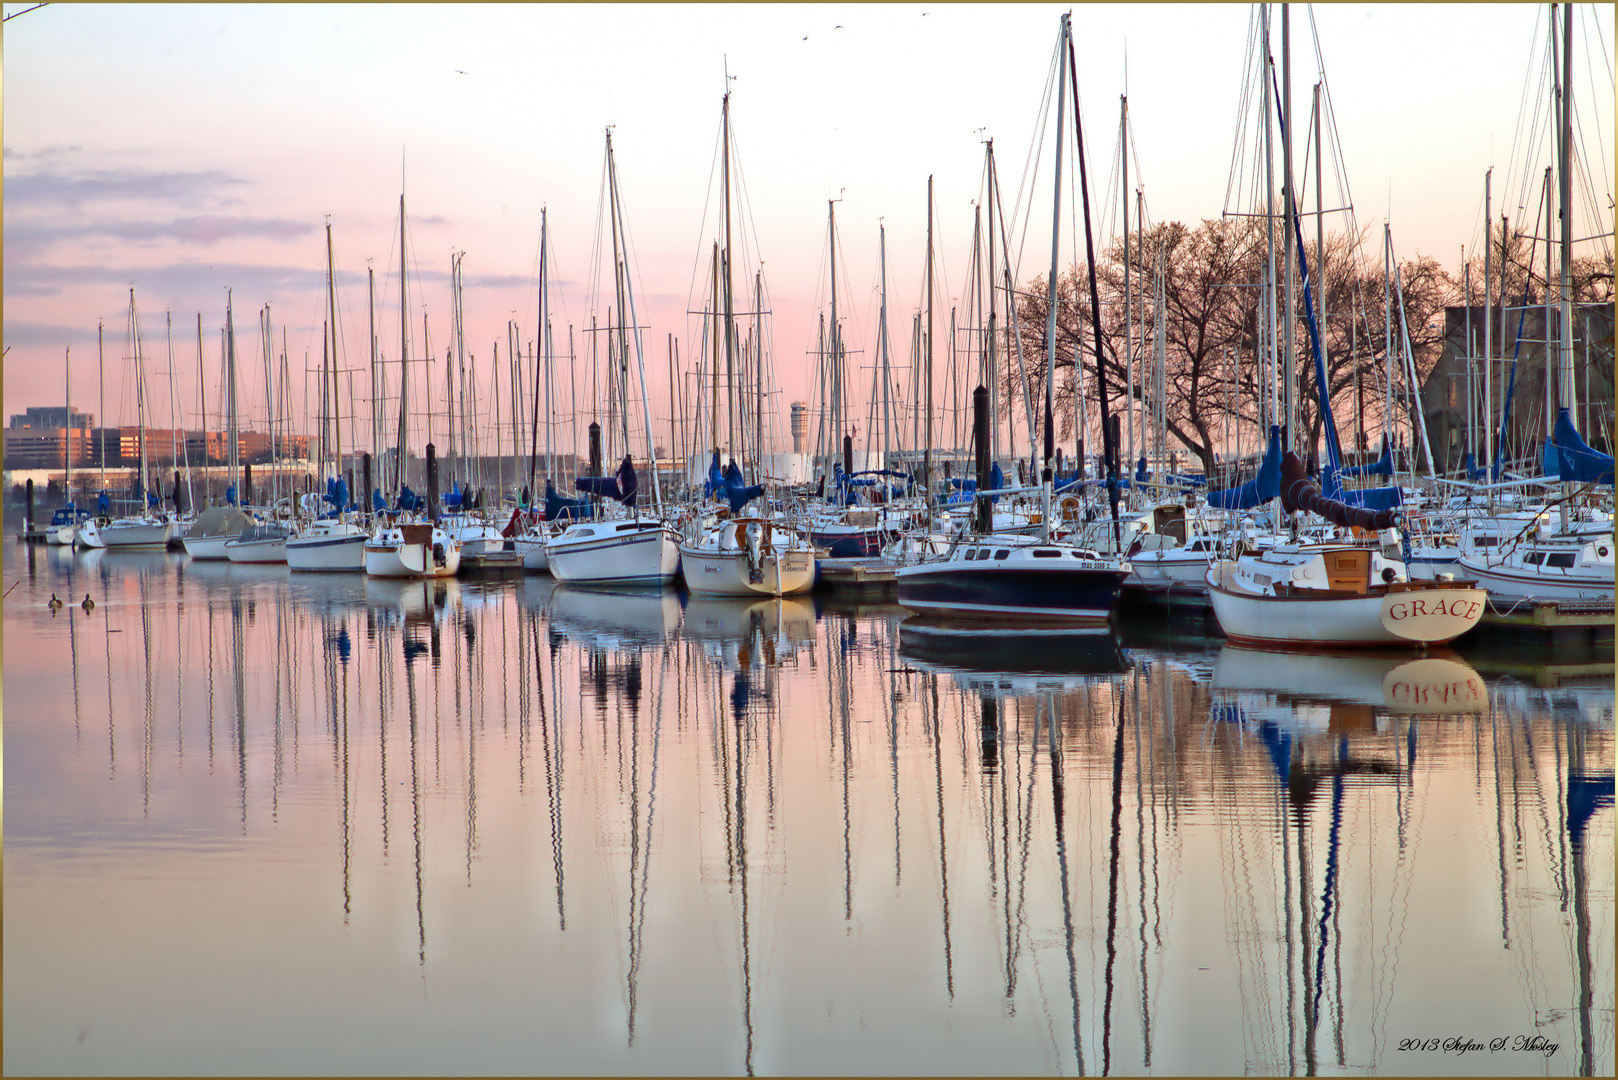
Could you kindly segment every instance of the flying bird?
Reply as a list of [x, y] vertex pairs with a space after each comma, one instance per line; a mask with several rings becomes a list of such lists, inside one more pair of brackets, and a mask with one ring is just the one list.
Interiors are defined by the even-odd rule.
[[464, 70], [459, 69], [455, 69], [455, 72], [459, 74], [466, 75], [469, 73]]
[[840, 24], [839, 24], [834, 27], [834, 29], [841, 29], [844, 27]]

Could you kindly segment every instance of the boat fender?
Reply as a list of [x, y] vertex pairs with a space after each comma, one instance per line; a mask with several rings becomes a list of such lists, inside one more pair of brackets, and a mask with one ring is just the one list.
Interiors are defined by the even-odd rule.
[[436, 565], [441, 567], [447, 564], [447, 559], [445, 549], [443, 543], [435, 543], [433, 546], [433, 555]]

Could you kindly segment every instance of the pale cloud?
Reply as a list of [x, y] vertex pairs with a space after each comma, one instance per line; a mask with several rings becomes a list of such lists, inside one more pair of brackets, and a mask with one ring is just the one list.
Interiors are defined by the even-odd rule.
[[248, 183], [243, 179], [219, 169], [189, 171], [123, 167], [90, 169], [42, 169], [4, 178], [7, 212], [39, 206], [63, 206], [78, 210], [87, 204], [117, 201], [151, 201], [182, 202], [193, 206], [198, 200], [218, 197], [225, 188]]

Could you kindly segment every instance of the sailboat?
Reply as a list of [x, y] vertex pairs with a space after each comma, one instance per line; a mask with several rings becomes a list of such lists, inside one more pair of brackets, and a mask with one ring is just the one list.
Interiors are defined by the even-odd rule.
[[[231, 295], [227, 292], [226, 324], [223, 342], [223, 359], [226, 384], [225, 428], [230, 482], [227, 488], [225, 505], [206, 508], [198, 513], [196, 521], [181, 539], [189, 556], [196, 561], [227, 561], [224, 545], [239, 536], [254, 524], [253, 519], [236, 506], [236, 493], [239, 489], [239, 443], [237, 432], [234, 329]], [[199, 367], [201, 363], [200, 322], [199, 315]]]
[[365, 571], [370, 577], [452, 577], [458, 572], [461, 559], [460, 543], [432, 522], [421, 520], [416, 510], [414, 497], [405, 505], [408, 489], [404, 486], [405, 442], [408, 396], [408, 309], [406, 279], [405, 198], [400, 194], [400, 369], [400, 434], [398, 450], [399, 512], [391, 515], [378, 514], [375, 531], [362, 543]]
[[[974, 392], [974, 441], [977, 461], [976, 534], [959, 536], [945, 556], [901, 567], [896, 572], [899, 603], [932, 617], [1005, 620], [1094, 626], [1108, 624], [1131, 565], [1125, 560], [1057, 540], [1053, 516], [1054, 436], [1053, 413], [1056, 304], [1051, 303], [1049, 316], [1045, 410], [1044, 481], [1037, 489], [1041, 500], [1041, 536], [1005, 535], [992, 532], [991, 476], [989, 390], [981, 384]], [[1062, 15], [1057, 52], [1057, 139], [1050, 276], [1051, 296], [1056, 296], [1062, 199], [1062, 155], [1065, 144], [1064, 115], [1071, 79], [1087, 248], [1091, 246], [1087, 181], [1069, 15]], [[1121, 529], [1117, 512], [1116, 456], [1107, 415], [1105, 375], [1098, 341], [1096, 355], [1115, 543]], [[1099, 303], [1094, 283], [1094, 256], [1090, 252], [1092, 312], [1099, 336]]]
[[[1299, 456], [1289, 449], [1281, 459], [1279, 493], [1283, 513], [1312, 512], [1339, 529], [1383, 534], [1380, 548], [1343, 540], [1318, 543], [1276, 540], [1266, 551], [1213, 562], [1206, 575], [1212, 607], [1225, 636], [1240, 644], [1296, 648], [1443, 645], [1471, 629], [1482, 618], [1486, 594], [1449, 574], [1430, 582], [1410, 581], [1397, 532], [1405, 527], [1404, 513], [1392, 508], [1373, 510], [1326, 494], [1308, 478]], [[1283, 163], [1287, 195], [1283, 214], [1285, 243], [1295, 252], [1326, 450], [1325, 473], [1331, 486], [1343, 465], [1312, 292], [1313, 284], [1293, 192], [1289, 159]], [[1267, 99], [1274, 91], [1284, 154], [1289, 146], [1286, 105], [1267, 45], [1266, 21], [1262, 87]], [[1292, 335], [1290, 315], [1284, 333]]]
[[544, 400], [544, 420], [546, 436], [546, 483], [543, 509], [536, 507], [528, 511], [528, 524], [514, 539], [515, 550], [520, 554], [524, 571], [546, 572], [550, 570], [546, 547], [565, 527], [565, 521], [585, 516], [586, 506], [557, 496], [553, 485], [554, 459], [551, 442], [554, 420], [552, 403], [554, 344], [551, 334], [549, 310], [550, 261], [547, 209], [542, 207], [541, 214], [538, 347], [535, 358], [544, 368], [535, 372], [527, 491], [532, 492], [536, 481], [536, 464], [542, 387]]
[[139, 432], [140, 466], [138, 490], [145, 505], [137, 514], [116, 519], [101, 528], [89, 520], [80, 529], [81, 538], [92, 537], [88, 546], [112, 549], [164, 549], [175, 530], [173, 517], [162, 509], [158, 497], [148, 491], [149, 479], [146, 454], [145, 415], [146, 402], [144, 368], [134, 290], [130, 288], [129, 329], [136, 371], [136, 391]]
[[[779, 596], [808, 592], [815, 579], [815, 547], [784, 521], [762, 513], [741, 517], [742, 507], [765, 494], [763, 484], [746, 485], [735, 459], [721, 472], [718, 434], [715, 430], [713, 459], [706, 492], [729, 503], [710, 514], [694, 518], [679, 548], [682, 575], [693, 593], [740, 596], [756, 595]], [[737, 339], [733, 306], [731, 231], [731, 160], [730, 93], [722, 97], [722, 213], [726, 247], [719, 255], [717, 269], [722, 267], [723, 283], [715, 277], [715, 323], [723, 337], [727, 372], [735, 372]], [[731, 377], [726, 379], [732, 419], [741, 403], [742, 431], [747, 432], [746, 395]], [[763, 431], [753, 431], [754, 462], [762, 462]], [[753, 387], [754, 395], [764, 394], [760, 357], [758, 386]], [[716, 405], [719, 383], [714, 380]]]
[[[282, 505], [279, 500], [273, 500], [269, 519], [257, 522], [242, 532], [240, 536], [225, 542], [223, 547], [226, 558], [233, 564], [282, 565], [286, 563], [286, 542], [291, 530], [280, 516]], [[273, 338], [271, 333], [270, 312], [267, 304], [260, 314], [269, 430], [273, 461], [279, 448], [276, 432], [278, 397], [273, 391]]]
[[71, 404], [71, 364], [70, 349], [65, 352], [65, 396], [66, 418], [64, 446], [64, 465], [65, 471], [64, 490], [68, 501], [54, 513], [45, 533], [46, 542], [51, 545], [72, 546], [79, 526], [89, 515], [80, 510], [72, 500], [72, 460], [74, 449], [74, 435]]
[[[672, 582], [679, 570], [678, 533], [658, 516], [642, 515], [638, 507], [638, 480], [628, 448], [630, 444], [628, 376], [631, 327], [642, 387], [642, 413], [648, 416], [640, 335], [624, 252], [625, 240], [617, 177], [610, 130], [606, 134], [606, 158], [611, 238], [618, 324], [607, 329], [616, 339], [608, 354], [616, 360], [617, 412], [622, 421], [625, 455], [615, 477], [580, 477], [574, 482], [578, 490], [614, 499], [629, 511], [630, 516], [574, 524], [546, 544], [546, 557], [550, 571], [560, 581], [603, 584], [660, 586]], [[653, 464], [652, 479], [654, 502], [661, 502], [648, 421], [647, 428], [647, 460]], [[592, 459], [599, 461], [599, 446], [592, 446]], [[599, 428], [592, 424], [595, 439], [599, 437]]]
[[[329, 337], [324, 341], [321, 374], [324, 398], [330, 402], [329, 420], [333, 434], [334, 476], [329, 480], [327, 498], [334, 504], [330, 513], [321, 513], [316, 500], [314, 519], [285, 541], [286, 562], [291, 570], [361, 572], [365, 570], [364, 546], [369, 534], [351, 515], [348, 487], [342, 468], [342, 446], [337, 372], [338, 340], [335, 304], [334, 271], [330, 221], [326, 228]], [[322, 417], [322, 431], [328, 418]], [[328, 367], [331, 381], [327, 389]], [[322, 452], [327, 441], [322, 437]]]

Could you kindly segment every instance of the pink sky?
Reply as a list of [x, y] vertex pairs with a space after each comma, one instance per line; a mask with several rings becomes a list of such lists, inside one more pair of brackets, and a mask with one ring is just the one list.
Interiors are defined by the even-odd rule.
[[[164, 311], [174, 313], [176, 393], [187, 424], [196, 425], [196, 318], [201, 311], [210, 414], [217, 408], [219, 335], [228, 287], [234, 290], [243, 398], [263, 410], [256, 311], [267, 302], [294, 369], [319, 362], [327, 215], [333, 223], [344, 361], [366, 386], [365, 266], [377, 268], [381, 348], [398, 358], [397, 212], [402, 166], [410, 216], [412, 352], [420, 356], [423, 303], [439, 358], [450, 341], [449, 253], [464, 250], [466, 346], [484, 372], [510, 317], [530, 340], [536, 320], [540, 207], [548, 207], [557, 277], [551, 308], [559, 329], [606, 313], [593, 302], [605, 126], [613, 125], [654, 413], [666, 433], [669, 334], [687, 363], [701, 341], [697, 319], [718, 203], [713, 171], [727, 64], [745, 204], [739, 211], [738, 293], [761, 257], [773, 312], [772, 353], [785, 402], [810, 397], [817, 318], [826, 303], [826, 200], [839, 198], [839, 302], [854, 366], [874, 357], [878, 222], [887, 224], [890, 331], [897, 362], [909, 355], [909, 319], [921, 301], [928, 174], [938, 190], [939, 336], [963, 282], [986, 135], [995, 137], [1008, 212], [1032, 147], [1060, 6], [498, 7], [50, 5], [7, 24], [5, 36], [5, 412], [62, 401], [64, 349], [72, 347], [74, 405], [98, 414], [95, 325], [106, 320], [106, 416], [134, 422], [125, 336], [129, 287], [136, 288], [157, 425], [169, 422]], [[1294, 94], [1302, 110], [1319, 69], [1309, 21], [1316, 23], [1361, 226], [1390, 219], [1400, 255], [1432, 254], [1453, 265], [1481, 233], [1483, 172], [1494, 164], [1499, 213], [1525, 84], [1542, 57], [1543, 7], [1329, 6], [1293, 12]], [[1144, 185], [1149, 219], [1192, 221], [1222, 213], [1234, 146], [1250, 8], [1238, 4], [1077, 8], [1075, 34], [1094, 201], [1107, 192], [1126, 68], [1137, 156], [1130, 186]], [[1580, 60], [1599, 72], [1585, 119], [1611, 158], [1610, 9], [1579, 12]], [[1047, 272], [1049, 189], [1026, 194], [1022, 282]], [[853, 367], [861, 415], [870, 373]], [[1098, 228], [1116, 228], [1116, 212], [1097, 204]], [[1049, 145], [1037, 183], [1049, 185]]]

